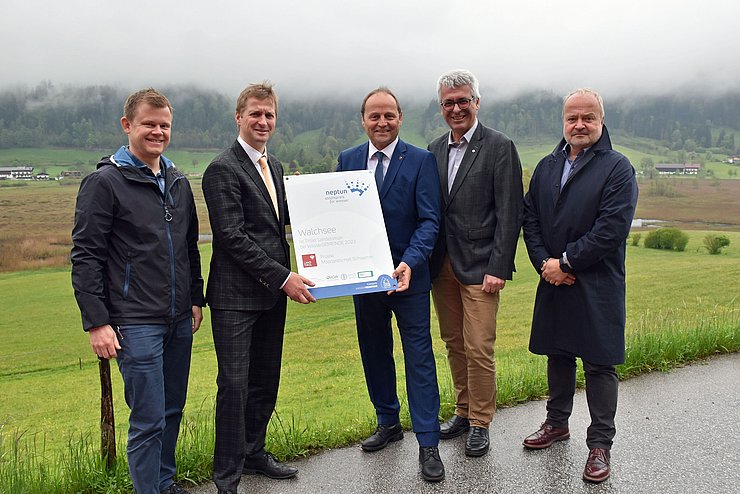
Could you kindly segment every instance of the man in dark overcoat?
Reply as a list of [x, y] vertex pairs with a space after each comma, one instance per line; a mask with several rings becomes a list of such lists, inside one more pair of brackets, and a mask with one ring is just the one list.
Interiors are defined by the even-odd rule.
[[591, 419], [586, 442], [590, 451], [583, 475], [584, 480], [595, 482], [606, 480], [610, 474], [610, 451], [615, 433], [614, 419], [617, 405], [618, 380], [614, 365], [623, 363], [625, 354], [625, 248], [638, 193], [634, 169], [626, 157], [613, 149], [604, 122], [603, 102], [598, 93], [589, 89], [577, 89], [563, 99], [563, 138], [552, 153], [539, 162], [532, 177], [524, 206], [524, 236], [531, 262], [541, 276], [536, 295], [529, 349], [534, 353], [548, 356], [548, 385], [547, 418], [538, 431], [524, 439], [524, 447], [542, 450], [557, 441], [569, 439], [568, 419], [571, 414], [576, 383], [576, 356], [582, 359], [586, 381], [586, 393]]

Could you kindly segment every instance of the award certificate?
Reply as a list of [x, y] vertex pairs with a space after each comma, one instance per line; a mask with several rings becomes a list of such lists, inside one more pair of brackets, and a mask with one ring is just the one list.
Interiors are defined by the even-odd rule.
[[315, 298], [327, 298], [397, 289], [397, 282], [392, 276], [394, 268], [380, 203], [373, 172], [368, 170], [284, 176], [293, 240], [299, 273], [315, 283], [309, 290]]

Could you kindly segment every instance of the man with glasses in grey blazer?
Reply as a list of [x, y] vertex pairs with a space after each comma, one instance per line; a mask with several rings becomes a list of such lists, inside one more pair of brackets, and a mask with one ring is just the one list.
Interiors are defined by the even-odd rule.
[[496, 408], [496, 370], [494, 352], [496, 321], [500, 292], [512, 277], [516, 248], [522, 220], [523, 193], [521, 164], [515, 145], [507, 136], [480, 123], [477, 116], [480, 105], [479, 82], [468, 70], [454, 70], [442, 74], [438, 81], [438, 94], [441, 113], [451, 130], [428, 145], [437, 159], [442, 198], [442, 216], [439, 235], [431, 260], [433, 283], [433, 298], [439, 321], [441, 337], [445, 341], [455, 392], [455, 412], [451, 419], [441, 424], [441, 439], [448, 439], [467, 433], [465, 455], [475, 457], [485, 455], [489, 448], [488, 428]]

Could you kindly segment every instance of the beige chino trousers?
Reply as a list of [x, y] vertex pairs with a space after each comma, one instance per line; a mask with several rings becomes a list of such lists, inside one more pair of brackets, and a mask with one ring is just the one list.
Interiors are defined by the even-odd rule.
[[494, 351], [496, 335], [496, 317], [499, 304], [499, 293], [486, 293], [481, 288], [483, 284], [466, 285], [459, 282], [452, 270], [449, 258], [446, 256], [440, 273], [433, 283], [432, 295], [440, 326], [441, 337], [446, 345], [456, 400], [455, 414], [469, 419], [471, 426], [488, 428], [496, 408], [496, 369]]

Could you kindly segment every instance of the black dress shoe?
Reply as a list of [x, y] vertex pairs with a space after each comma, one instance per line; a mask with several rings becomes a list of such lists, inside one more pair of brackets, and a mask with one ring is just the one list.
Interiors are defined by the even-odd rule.
[[187, 494], [187, 491], [176, 483], [174, 483], [169, 486], [163, 490], [160, 491], [160, 494]]
[[445, 439], [455, 438], [467, 432], [470, 428], [469, 419], [461, 417], [457, 415], [453, 415], [452, 418], [440, 425], [440, 438]]
[[371, 452], [383, 449], [390, 442], [397, 441], [403, 439], [403, 431], [400, 423], [392, 425], [378, 425], [374, 433], [368, 438], [361, 442], [361, 447], [364, 451]]
[[476, 457], [482, 456], [488, 452], [490, 443], [489, 438], [489, 432], [487, 428], [472, 426], [466, 439], [465, 453], [467, 456]]
[[429, 482], [438, 482], [444, 480], [445, 476], [445, 469], [440, 457], [438, 447], [420, 447], [419, 454], [419, 459], [422, 477]]
[[243, 470], [243, 474], [248, 475], [262, 474], [272, 479], [286, 479], [294, 477], [298, 473], [298, 469], [294, 467], [280, 463], [269, 453], [265, 452], [263, 455], [246, 459]]

